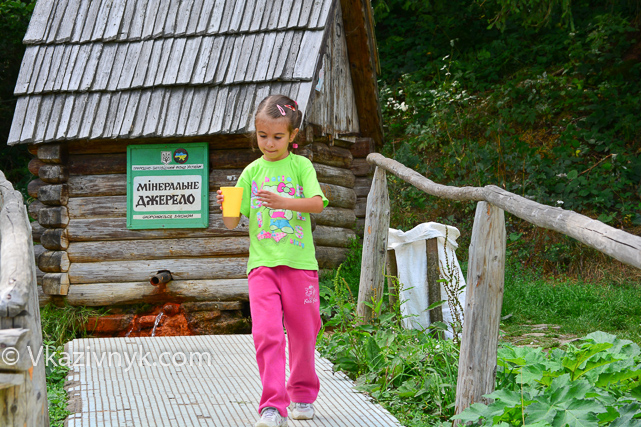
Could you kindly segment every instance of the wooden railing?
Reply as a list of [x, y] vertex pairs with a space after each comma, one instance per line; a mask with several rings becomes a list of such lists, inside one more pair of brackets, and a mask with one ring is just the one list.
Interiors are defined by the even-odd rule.
[[484, 402], [483, 395], [494, 392], [499, 328], [503, 296], [506, 237], [504, 215], [505, 211], [538, 226], [554, 230], [578, 240], [628, 265], [641, 268], [641, 237], [630, 234], [574, 212], [540, 204], [494, 186], [476, 187], [454, 187], [437, 184], [411, 169], [378, 153], [371, 153], [366, 160], [376, 167], [367, 203], [357, 314], [367, 322], [372, 318], [371, 309], [364, 303], [382, 297], [390, 209], [385, 170], [390, 172], [428, 194], [452, 200], [478, 201], [473, 227], [469, 254], [464, 321], [461, 343], [456, 399], [456, 415], [475, 402]]
[[2, 172], [0, 172], [0, 359], [0, 426], [49, 426], [49, 420], [45, 374], [46, 355], [42, 345], [42, 336], [31, 228], [21, 194], [15, 191]]

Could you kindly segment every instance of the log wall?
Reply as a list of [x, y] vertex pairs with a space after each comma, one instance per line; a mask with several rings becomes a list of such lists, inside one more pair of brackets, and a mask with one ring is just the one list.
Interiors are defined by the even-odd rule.
[[[41, 243], [37, 261], [37, 275], [45, 302], [53, 296], [66, 299], [72, 305], [102, 305], [172, 301], [246, 300], [246, 265], [249, 243], [247, 219], [243, 220], [235, 230], [229, 230], [224, 226], [215, 195], [219, 187], [235, 185], [244, 167], [261, 154], [248, 148], [218, 149], [216, 144], [210, 144], [210, 216], [208, 229], [164, 229], [132, 230], [126, 228], [127, 190], [126, 165], [126, 143], [105, 142], [104, 153], [97, 144], [73, 142], [45, 145], [31, 150], [38, 155], [30, 163], [30, 171], [37, 176], [28, 186], [28, 193], [37, 200], [29, 205], [29, 214], [38, 221], [33, 223], [33, 239]], [[312, 161], [329, 204], [321, 214], [313, 215], [314, 236], [319, 264], [322, 269], [336, 268], [345, 258], [350, 240], [356, 237], [354, 230], [358, 220], [355, 210], [369, 183], [367, 176], [356, 177], [352, 168], [354, 158], [351, 149], [327, 144], [325, 139], [300, 146], [297, 152]], [[170, 270], [174, 280], [164, 288], [157, 288], [149, 284], [149, 278], [159, 270]], [[368, 155], [362, 143], [350, 144], [358, 155]], [[216, 285], [214, 289], [202, 289]]]

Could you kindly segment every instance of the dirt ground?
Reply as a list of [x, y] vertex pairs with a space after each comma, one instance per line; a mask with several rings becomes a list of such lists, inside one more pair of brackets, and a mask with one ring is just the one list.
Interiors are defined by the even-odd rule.
[[511, 327], [508, 333], [502, 329], [500, 332], [500, 340], [517, 346], [540, 347], [544, 349], [549, 349], [563, 346], [579, 339], [576, 335], [568, 334], [562, 334], [558, 331], [562, 328], [558, 325], [550, 324], [524, 324], [517, 327]]

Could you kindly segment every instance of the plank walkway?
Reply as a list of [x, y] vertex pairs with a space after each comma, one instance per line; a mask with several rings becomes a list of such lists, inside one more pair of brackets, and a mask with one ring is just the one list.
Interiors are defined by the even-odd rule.
[[[212, 426], [228, 427], [253, 426], [258, 417], [257, 411], [261, 388], [251, 335], [210, 335], [200, 336], [75, 339], [67, 344], [66, 351], [69, 355], [75, 354], [74, 363], [68, 374], [66, 386], [69, 395], [71, 415], [66, 420], [66, 427], [107, 426]], [[321, 391], [315, 404], [316, 416], [312, 421], [287, 420], [290, 427], [349, 427], [353, 426], [374, 427], [401, 426], [399, 422], [380, 405], [372, 403], [366, 395], [354, 391], [352, 381], [341, 373], [333, 373], [332, 364], [317, 354], [317, 371], [321, 384]]]

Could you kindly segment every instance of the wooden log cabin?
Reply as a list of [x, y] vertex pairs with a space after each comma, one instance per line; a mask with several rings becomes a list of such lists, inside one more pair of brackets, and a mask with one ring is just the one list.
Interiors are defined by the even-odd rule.
[[[248, 254], [247, 221], [232, 231], [225, 229], [213, 195], [221, 185], [233, 185], [243, 168], [261, 154], [251, 147], [246, 135], [252, 131], [255, 107], [267, 94], [282, 93], [296, 100], [304, 116], [297, 153], [311, 158], [330, 206], [315, 217], [314, 239], [321, 269], [336, 268], [344, 259], [349, 241], [363, 226], [372, 170], [364, 158], [382, 144], [382, 125], [376, 83], [378, 65], [370, 0], [235, 0], [38, 0], [24, 42], [27, 46], [15, 90], [18, 100], [8, 144], [27, 144], [34, 158], [28, 166], [35, 178], [28, 187], [33, 228], [42, 300], [79, 306], [125, 306], [130, 304], [177, 302], [193, 310], [215, 307], [224, 310], [238, 310], [247, 300], [246, 262]], [[178, 143], [186, 145], [196, 142], [208, 143], [210, 210], [208, 228], [127, 229], [127, 146], [132, 145]], [[170, 271], [173, 279], [166, 286], [152, 287], [149, 278], [162, 269]]]

